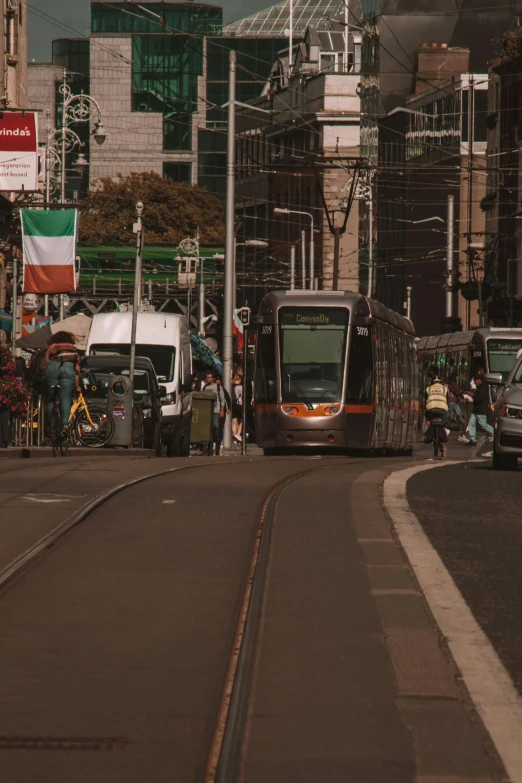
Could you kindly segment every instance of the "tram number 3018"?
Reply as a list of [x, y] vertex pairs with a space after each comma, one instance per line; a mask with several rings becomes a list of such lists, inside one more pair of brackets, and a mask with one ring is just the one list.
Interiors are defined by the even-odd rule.
[[356, 328], [356, 332], [357, 336], [360, 336], [365, 337], [369, 336], [369, 329], [370, 328], [366, 327], [357, 326]]

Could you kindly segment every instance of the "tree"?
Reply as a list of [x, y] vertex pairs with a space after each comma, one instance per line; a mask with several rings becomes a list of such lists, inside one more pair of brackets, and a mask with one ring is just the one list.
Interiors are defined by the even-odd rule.
[[139, 200], [144, 203], [143, 220], [146, 242], [150, 244], [178, 244], [181, 239], [194, 235], [199, 226], [201, 244], [224, 243], [224, 205], [215, 196], [196, 186], [164, 179], [154, 172], [143, 173], [133, 173], [124, 177], [101, 179], [96, 183], [97, 187], [89, 191], [82, 211], [80, 223], [80, 241], [84, 243], [103, 244], [125, 243], [130, 244], [136, 240], [131, 227], [136, 219], [135, 205]]

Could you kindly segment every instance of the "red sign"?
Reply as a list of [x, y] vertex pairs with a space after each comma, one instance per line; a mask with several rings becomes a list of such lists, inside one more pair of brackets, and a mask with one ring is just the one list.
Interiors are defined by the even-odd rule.
[[0, 191], [17, 191], [28, 190], [33, 191], [38, 189], [38, 139], [37, 116], [34, 112], [22, 111], [13, 112], [1, 111], [0, 116]]

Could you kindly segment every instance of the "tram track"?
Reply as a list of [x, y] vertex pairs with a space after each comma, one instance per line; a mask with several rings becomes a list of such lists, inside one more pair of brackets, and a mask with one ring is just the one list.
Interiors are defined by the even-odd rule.
[[[347, 459], [336, 460], [325, 464], [315, 464], [303, 469], [303, 462], [294, 470], [270, 486], [260, 501], [254, 524], [242, 582], [238, 587], [237, 616], [224, 659], [219, 665], [223, 675], [214, 697], [214, 706], [209, 713], [209, 727], [206, 741], [201, 748], [199, 759], [200, 783], [235, 783], [240, 780], [243, 757], [247, 740], [249, 712], [251, 704], [262, 624], [263, 609], [267, 588], [273, 531], [276, 523], [279, 502], [284, 492], [297, 481], [317, 472], [340, 466], [353, 467], [363, 464], [368, 464], [367, 460]], [[238, 459], [225, 462], [207, 462], [196, 465], [184, 465], [152, 472], [121, 483], [97, 495], [8, 565], [0, 573], [0, 593], [4, 592], [96, 512], [117, 495], [139, 484], [168, 475], [206, 467], [224, 468], [229, 465], [252, 463], [257, 459]], [[283, 457], [272, 462], [286, 462], [288, 458]], [[195, 770], [198, 761], [195, 757]]]
[[[305, 470], [299, 471], [279, 481], [270, 488], [263, 499], [257, 522], [247, 575], [243, 588], [237, 621], [231, 645], [224, 678], [201, 779], [201, 783], [233, 783], [241, 780], [241, 767], [247, 731], [248, 713], [251, 701], [263, 608], [267, 585], [272, 536], [277, 514], [278, 503], [283, 493], [295, 482], [313, 473], [335, 467], [331, 465], [321, 465]], [[344, 463], [351, 466], [361, 464], [362, 459]]]
[[[11, 584], [49, 552], [71, 532], [84, 522], [110, 499], [129, 488], [143, 482], [169, 474], [178, 472], [206, 467], [217, 467], [223, 463], [206, 463], [198, 465], [190, 465], [174, 467], [137, 477], [110, 488], [97, 495], [26, 550], [0, 571], [0, 593], [4, 592]], [[244, 460], [236, 460], [225, 463], [230, 464], [242, 462]]]

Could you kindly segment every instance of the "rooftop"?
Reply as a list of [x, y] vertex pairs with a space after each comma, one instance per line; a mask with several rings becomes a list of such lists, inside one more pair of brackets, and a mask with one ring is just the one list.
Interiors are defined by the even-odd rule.
[[[284, 37], [289, 27], [289, 18], [290, 0], [284, 0], [283, 2], [240, 20], [223, 26], [223, 36], [247, 37], [251, 36]], [[294, 37], [303, 37], [307, 28], [311, 24], [318, 32], [327, 32], [334, 28], [339, 29], [333, 19], [344, 12], [344, 0], [293, 0], [293, 31]]]

